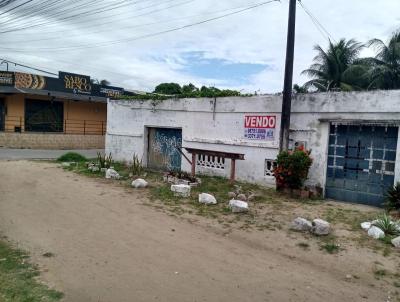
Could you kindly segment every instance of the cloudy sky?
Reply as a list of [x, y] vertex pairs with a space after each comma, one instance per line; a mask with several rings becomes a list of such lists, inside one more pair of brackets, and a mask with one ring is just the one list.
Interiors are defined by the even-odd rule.
[[[259, 0], [81, 0], [72, 1], [33, 0], [26, 4], [27, 0], [16, 0], [0, 9], [0, 57], [44, 69], [56, 73], [60, 70], [89, 75], [93, 78], [106, 79], [116, 86], [139, 90], [150, 91], [160, 82], [193, 83], [198, 86], [205, 85], [236, 89], [251, 92], [275, 93], [282, 90], [287, 26], [288, 0], [276, 1], [231, 15], [227, 15], [267, 1]], [[305, 6], [319, 21], [335, 40], [355, 38], [363, 43], [373, 38], [387, 39], [392, 32], [400, 27], [400, 0], [302, 0]], [[327, 46], [327, 36], [320, 32], [302, 8], [298, 4], [294, 82], [302, 84], [306, 79], [299, 73], [310, 65], [315, 54], [312, 47], [316, 44]], [[181, 29], [176, 29], [211, 19], [216, 17], [220, 19]], [[365, 50], [364, 55], [371, 55], [373, 50]], [[23, 72], [27, 69], [17, 68]], [[5, 69], [4, 63], [0, 68]]]

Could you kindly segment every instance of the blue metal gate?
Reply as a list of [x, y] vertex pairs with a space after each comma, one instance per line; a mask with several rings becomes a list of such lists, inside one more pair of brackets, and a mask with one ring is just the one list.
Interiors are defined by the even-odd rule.
[[148, 151], [148, 167], [154, 169], [168, 171], [179, 171], [181, 168], [181, 155], [179, 149], [182, 145], [182, 129], [158, 128], [149, 128]]
[[394, 182], [394, 176], [398, 135], [398, 127], [357, 125], [336, 125], [332, 124], [330, 130], [327, 173], [326, 192], [326, 197], [339, 200], [377, 206], [381, 206], [384, 200], [384, 196], [388, 188], [392, 186]]

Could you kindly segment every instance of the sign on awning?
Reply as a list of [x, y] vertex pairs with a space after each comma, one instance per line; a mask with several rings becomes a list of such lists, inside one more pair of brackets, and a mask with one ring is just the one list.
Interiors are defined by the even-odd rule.
[[15, 80], [14, 74], [15, 73], [11, 72], [0, 71], [0, 85], [7, 86], [14, 86]]

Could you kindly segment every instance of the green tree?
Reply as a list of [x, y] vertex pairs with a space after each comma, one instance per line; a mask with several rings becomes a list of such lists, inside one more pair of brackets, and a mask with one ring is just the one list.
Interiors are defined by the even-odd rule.
[[196, 86], [191, 83], [187, 85], [183, 85], [182, 88], [182, 93], [185, 94], [190, 94], [198, 92], [199, 90]]
[[182, 89], [180, 85], [176, 83], [161, 83], [155, 87], [154, 93], [170, 95], [175, 95], [180, 94], [182, 93]]
[[303, 86], [297, 85], [299, 84], [294, 84], [293, 88], [293, 92], [296, 94], [304, 94], [309, 92], [307, 88]]
[[387, 45], [382, 40], [376, 39], [369, 41], [369, 46], [373, 46], [377, 51], [375, 58], [367, 58], [363, 60], [365, 64], [370, 66], [370, 83], [369, 88], [374, 89], [400, 89], [400, 29], [390, 37]]
[[302, 73], [312, 78], [311, 80], [305, 83], [304, 87], [308, 89], [313, 89], [320, 91], [340, 90], [344, 91], [361, 90], [368, 86], [368, 82], [367, 75], [369, 67], [361, 62], [359, 58], [360, 51], [363, 49], [364, 45], [352, 39], [347, 41], [342, 39], [336, 43], [329, 42], [329, 46], [327, 50], [324, 50], [321, 46], [317, 45], [314, 48], [318, 53], [309, 69], [304, 70]]

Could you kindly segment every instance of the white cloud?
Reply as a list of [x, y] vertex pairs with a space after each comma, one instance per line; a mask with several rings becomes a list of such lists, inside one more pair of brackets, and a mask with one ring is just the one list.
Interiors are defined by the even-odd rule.
[[[209, 0], [197, 0], [155, 13], [144, 16], [138, 15], [160, 8], [186, 2], [182, 0], [169, 0], [166, 4], [144, 10], [145, 6], [154, 5], [160, 1], [149, 0], [139, 6], [134, 6], [74, 21], [64, 22], [55, 25], [39, 27], [10, 34], [0, 34], [4, 42], [0, 48], [0, 56], [55, 71], [60, 70], [87, 74], [100, 79], [106, 78], [114, 84], [141, 90], [150, 90], [159, 82], [172, 82], [230, 86], [229, 79], [223, 80], [196, 77], [184, 71], [184, 66], [191, 63], [184, 58], [187, 52], [203, 52], [206, 58], [226, 60], [237, 63], [251, 63], [266, 64], [270, 66], [263, 71], [250, 77], [250, 84], [246, 83], [237, 88], [249, 91], [276, 92], [281, 91], [283, 84], [283, 76], [286, 40], [288, 1], [272, 3], [241, 14], [193, 27], [150, 38], [102, 47], [77, 50], [47, 51], [42, 48], [55, 48], [106, 42], [136, 37], [180, 26], [209, 18], [218, 15], [212, 13], [223, 9], [247, 6], [258, 1], [234, 0], [213, 1]], [[302, 1], [336, 39], [345, 38], [354, 38], [363, 42], [375, 37], [386, 40], [390, 33], [400, 26], [400, 21], [397, 13], [400, 8], [399, 0], [386, 0], [379, 3], [372, 0], [304, 0]], [[294, 82], [303, 83], [306, 79], [299, 73], [309, 66], [315, 54], [312, 47], [316, 44], [327, 45], [326, 40], [315, 27], [303, 10], [298, 5], [297, 32], [295, 60]], [[36, 21], [25, 18], [23, 23], [32, 24]], [[25, 40], [51, 39], [35, 42], [25, 42]], [[15, 51], [1, 49], [12, 47]], [[151, 25], [142, 24], [157, 23]]]

